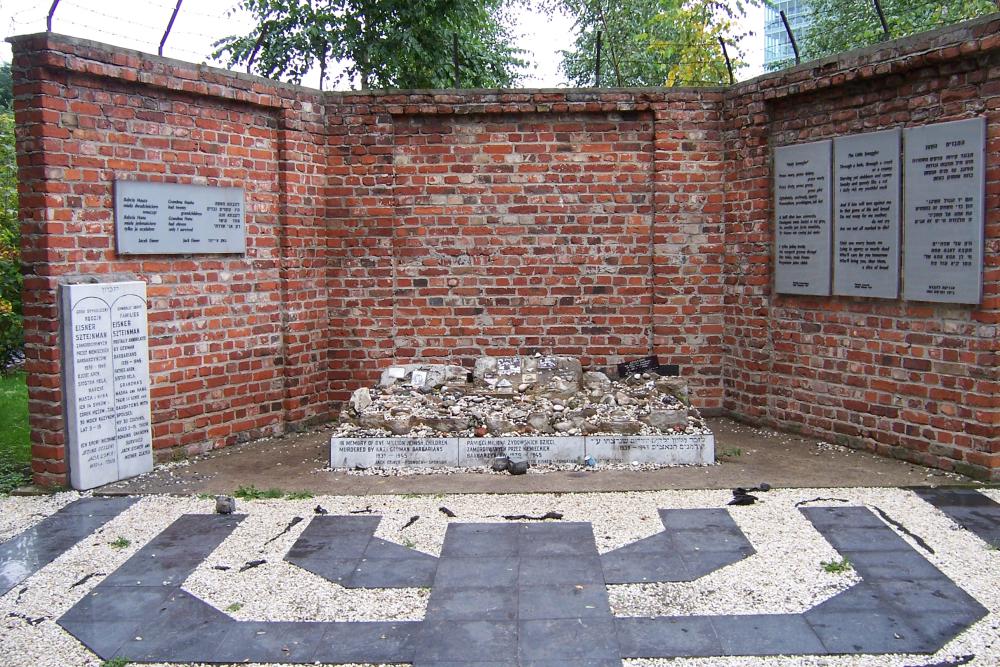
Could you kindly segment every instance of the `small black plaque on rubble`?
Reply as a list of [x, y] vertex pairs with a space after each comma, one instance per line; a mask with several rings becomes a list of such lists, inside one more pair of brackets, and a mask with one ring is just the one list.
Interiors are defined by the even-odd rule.
[[651, 371], [655, 371], [659, 366], [657, 355], [651, 355], [640, 359], [623, 362], [617, 364], [617, 369], [619, 377], [623, 378], [631, 374], [640, 373]]
[[617, 364], [617, 371], [619, 378], [624, 378], [631, 374], [648, 372], [652, 371], [662, 376], [678, 376], [680, 373], [678, 364], [667, 364], [663, 365], [659, 364], [658, 355], [651, 355], [640, 359], [623, 362]]

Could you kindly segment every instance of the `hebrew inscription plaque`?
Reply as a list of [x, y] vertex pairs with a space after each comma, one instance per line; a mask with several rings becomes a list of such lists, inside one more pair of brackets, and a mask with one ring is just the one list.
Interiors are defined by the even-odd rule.
[[776, 247], [775, 252], [775, 290], [779, 293], [809, 295], [828, 295], [830, 290], [831, 199], [831, 140], [775, 148], [775, 184], [774, 199]]
[[209, 253], [245, 253], [244, 189], [118, 180], [115, 184], [115, 208], [116, 246], [119, 254], [186, 254]]
[[66, 429], [71, 483], [74, 488], [85, 490], [152, 470], [148, 356], [148, 337], [145, 282], [124, 282], [99, 284], [65, 285], [61, 288], [62, 322], [64, 353], [63, 381], [66, 410]]
[[908, 128], [904, 132], [905, 195], [904, 252], [904, 297], [910, 300], [962, 303], [980, 303], [982, 292], [985, 171], [984, 158], [986, 118], [979, 118]]
[[838, 295], [894, 298], [898, 297], [899, 251], [899, 213], [900, 173], [899, 165], [900, 131], [894, 130], [841, 137], [834, 140], [835, 169], [834, 173], [835, 219], [834, 293]]

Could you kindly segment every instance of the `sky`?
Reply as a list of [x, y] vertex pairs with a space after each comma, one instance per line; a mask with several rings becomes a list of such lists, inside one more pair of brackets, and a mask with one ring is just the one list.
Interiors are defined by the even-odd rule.
[[[156, 52], [175, 5], [175, 0], [58, 0], [52, 27], [54, 32], [85, 38], [152, 53]], [[249, 33], [254, 24], [247, 13], [232, 11], [238, 0], [184, 0], [162, 54], [168, 57], [223, 66], [209, 59], [213, 42], [228, 35]], [[514, 32], [520, 36], [518, 46], [528, 52], [527, 59], [534, 65], [521, 82], [522, 87], [550, 88], [567, 85], [558, 68], [560, 50], [569, 48], [572, 42], [572, 20], [562, 16], [549, 17], [530, 11], [523, 11]], [[46, 31], [46, 15], [52, 4], [51, 0], [0, 0], [0, 26], [6, 36]], [[759, 35], [757, 39], [745, 45], [751, 66], [738, 77], [745, 80], [762, 72], [764, 11], [756, 8], [748, 12], [746, 26]], [[0, 60], [10, 61], [10, 44], [3, 43], [0, 47]], [[303, 81], [305, 85], [318, 86], [318, 76], [314, 74]]]

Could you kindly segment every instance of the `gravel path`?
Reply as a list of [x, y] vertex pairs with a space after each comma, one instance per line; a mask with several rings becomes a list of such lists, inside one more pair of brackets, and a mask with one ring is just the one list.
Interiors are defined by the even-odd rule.
[[[503, 522], [501, 515], [562, 512], [565, 521], [590, 521], [601, 553], [662, 531], [657, 509], [724, 507], [732, 495], [727, 491], [662, 491], [592, 494], [321, 497], [299, 500], [237, 501], [237, 511], [249, 516], [187, 581], [184, 588], [239, 620], [422, 620], [430, 589], [347, 590], [282, 560], [320, 506], [333, 516], [366, 509], [383, 517], [375, 536], [438, 556], [449, 522]], [[880, 509], [923, 540], [935, 553], [930, 553], [905, 533], [898, 533], [917, 551], [990, 610], [990, 614], [935, 655], [625, 660], [627, 667], [682, 666], [805, 665], [895, 667], [926, 665], [974, 653], [971, 665], [1000, 665], [1000, 551], [952, 523], [945, 515], [909, 491], [898, 489], [798, 489], [763, 492], [757, 505], [729, 508], [731, 516], [758, 553], [693, 582], [609, 586], [611, 607], [618, 616], [777, 613], [799, 613], [858, 582], [855, 572], [827, 573], [821, 564], [841, 558], [796, 508], [795, 503], [819, 497], [844, 499], [849, 502], [823, 501], [812, 505], [863, 505]], [[54, 622], [59, 616], [182, 513], [212, 513], [215, 501], [207, 498], [147, 496], [0, 599], [1, 665], [101, 666], [101, 662]], [[66, 492], [49, 497], [0, 498], [0, 539], [7, 539], [81, 496]], [[266, 563], [240, 573], [239, 567], [255, 559]], [[450, 519], [438, 509], [444, 505], [458, 516]], [[129, 543], [121, 549], [111, 544], [121, 537]], [[998, 489], [984, 492], [1000, 502]], [[420, 519], [403, 528], [414, 515]]]

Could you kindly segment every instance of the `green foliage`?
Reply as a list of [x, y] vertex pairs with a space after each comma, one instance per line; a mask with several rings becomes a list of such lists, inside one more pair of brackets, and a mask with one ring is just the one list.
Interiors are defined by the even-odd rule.
[[234, 493], [234, 497], [245, 500], [268, 499], [279, 499], [285, 496], [284, 491], [278, 488], [271, 488], [266, 490], [260, 489], [252, 485], [238, 487]]
[[852, 569], [850, 561], [845, 557], [838, 561], [837, 560], [831, 561], [821, 561], [821, 564], [824, 570], [829, 573], [843, 573]]
[[25, 372], [19, 372], [0, 377], [0, 494], [7, 494], [12, 490], [29, 482], [30, 443], [28, 421], [28, 399]]
[[[805, 59], [812, 59], [876, 43], [884, 39], [880, 21], [871, 0], [810, 0], [812, 22], [802, 42], [801, 49]], [[932, 29], [996, 11], [998, 7], [993, 0], [954, 0], [947, 2], [940, 0], [881, 0], [881, 5], [887, 21], [891, 38], [896, 38]]]
[[[249, 35], [227, 37], [217, 42], [213, 57], [226, 59], [230, 66], [245, 65], [253, 58], [252, 71], [270, 78], [285, 77], [298, 84], [309, 70], [318, 65], [321, 89], [329, 78], [335, 84], [345, 78], [352, 83], [358, 81], [362, 89], [447, 88], [455, 86], [452, 61], [453, 35], [458, 35], [461, 87], [509, 87], [518, 80], [518, 72], [525, 64], [512, 44], [510, 4], [521, 0], [316, 0], [307, 3], [295, 0], [241, 0], [238, 7], [254, 15], [258, 25]], [[345, 70], [330, 78], [329, 64], [339, 62]]]
[[224, 611], [230, 612], [230, 613], [239, 611], [243, 606], [243, 604], [239, 602], [235, 602], [226, 607]]
[[744, 65], [739, 41], [749, 33], [736, 33], [736, 26], [745, 15], [746, 6], [758, 6], [762, 0], [738, 0], [734, 2], [719, 0], [638, 0], [616, 3], [603, 0], [547, 0], [544, 5], [550, 11], [561, 11], [574, 18], [577, 33], [573, 49], [563, 52], [562, 69], [572, 84], [582, 86], [595, 85], [597, 33], [601, 33], [602, 52], [600, 66], [601, 86], [671, 86], [714, 85], [728, 83], [728, 73], [719, 38], [724, 38], [735, 71]]
[[271, 499], [279, 499], [296, 500], [309, 499], [314, 497], [313, 493], [309, 491], [300, 491], [286, 492], [279, 488], [259, 489], [255, 486], [251, 484], [246, 486], [240, 486], [234, 491], [233, 496], [244, 500]]
[[718, 453], [717, 458], [733, 458], [740, 457], [743, 453], [741, 448], [735, 447], [737, 448], [727, 448]]
[[101, 663], [101, 667], [126, 667], [130, 664], [129, 660], [123, 657], [116, 657], [105, 661]]
[[12, 111], [2, 111], [0, 115], [0, 373], [5, 369], [23, 346], [23, 326], [21, 292], [23, 280], [20, 267], [20, 226], [18, 214], [18, 183], [14, 131], [14, 117]]
[[124, 537], [118, 537], [113, 541], [109, 543], [112, 548], [117, 549], [125, 549], [131, 545], [131, 541]]
[[10, 63], [2, 63], [0, 66], [0, 109], [7, 111], [12, 111], [13, 107], [13, 91], [11, 65]]

